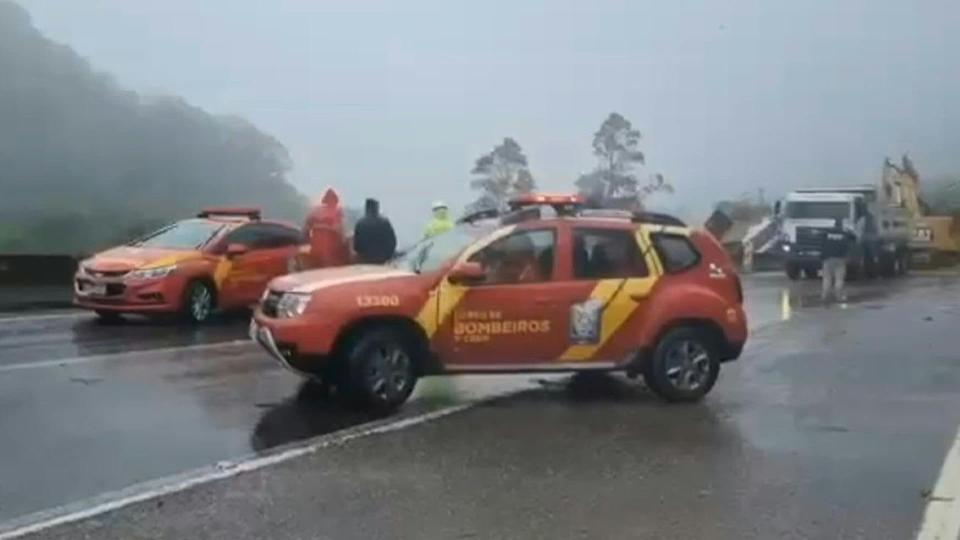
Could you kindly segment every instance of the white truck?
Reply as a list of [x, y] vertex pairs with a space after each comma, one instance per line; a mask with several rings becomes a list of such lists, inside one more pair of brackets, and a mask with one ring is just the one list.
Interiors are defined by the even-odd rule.
[[910, 252], [909, 245], [914, 228], [913, 215], [904, 203], [904, 196], [894, 178], [889, 177], [886, 169], [880, 186], [859, 186], [810, 189], [799, 189], [791, 192], [775, 205], [775, 214], [779, 222], [781, 251], [784, 257], [786, 272], [790, 279], [797, 279], [802, 275], [815, 278], [821, 267], [821, 253], [825, 231], [833, 227], [837, 219], [842, 220], [843, 226], [855, 235], [856, 243], [849, 256], [848, 271], [851, 277], [897, 276], [906, 273], [909, 266]]

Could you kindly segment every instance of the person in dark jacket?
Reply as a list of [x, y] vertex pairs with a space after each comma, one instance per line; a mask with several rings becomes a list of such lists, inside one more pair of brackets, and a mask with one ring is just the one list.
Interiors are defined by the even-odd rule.
[[365, 204], [365, 215], [357, 223], [354, 230], [353, 245], [354, 250], [357, 255], [359, 262], [366, 264], [383, 264], [393, 257], [395, 253], [397, 242], [394, 230], [389, 220], [380, 214], [379, 203], [376, 199], [368, 198]]
[[843, 227], [842, 219], [837, 219], [833, 227], [825, 232], [822, 251], [822, 298], [825, 302], [833, 294], [839, 301], [846, 301], [846, 296], [844, 289], [847, 260], [851, 248], [855, 241], [854, 235]]

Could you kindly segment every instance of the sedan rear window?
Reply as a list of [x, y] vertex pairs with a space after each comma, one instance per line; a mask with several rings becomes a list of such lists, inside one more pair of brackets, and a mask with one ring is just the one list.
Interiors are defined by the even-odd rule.
[[697, 265], [700, 259], [700, 254], [686, 236], [674, 234], [661, 233], [652, 235], [653, 243], [666, 272], [669, 273], [678, 273], [689, 269]]

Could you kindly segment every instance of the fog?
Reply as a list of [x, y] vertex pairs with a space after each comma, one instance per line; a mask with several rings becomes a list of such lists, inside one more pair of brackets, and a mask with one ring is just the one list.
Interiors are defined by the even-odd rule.
[[797, 185], [875, 181], [884, 157], [909, 151], [924, 176], [959, 172], [960, 74], [956, 53], [960, 48], [960, 4], [948, 0], [907, 2], [889, 0], [774, 2], [768, 0], [643, 2], [617, 1], [458, 2], [426, 0], [360, 2], [355, 0], [197, 1], [133, 2], [129, 0], [19, 0], [32, 14], [34, 24], [50, 38], [70, 45], [125, 86], [141, 92], [178, 95], [213, 112], [240, 114], [287, 145], [293, 157], [292, 181], [305, 193], [316, 197], [327, 184], [337, 187], [355, 204], [367, 195], [381, 198], [384, 210], [407, 237], [418, 232], [434, 198], [462, 207], [477, 196], [468, 189], [472, 162], [508, 135], [522, 144], [541, 189], [570, 190], [576, 177], [594, 167], [590, 137], [610, 111], [618, 111], [642, 131], [649, 172], [660, 172], [676, 186], [676, 194], [658, 196], [656, 205], [700, 216], [717, 200], [764, 188], [771, 196]]

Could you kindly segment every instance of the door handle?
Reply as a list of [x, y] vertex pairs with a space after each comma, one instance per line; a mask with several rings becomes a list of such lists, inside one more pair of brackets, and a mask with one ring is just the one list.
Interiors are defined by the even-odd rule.
[[550, 298], [534, 298], [534, 304], [540, 306], [546, 306], [555, 305], [556, 301]]
[[648, 296], [648, 294], [646, 293], [633, 293], [635, 294], [630, 294], [630, 297], [633, 301], [638, 302], [645, 300]]

